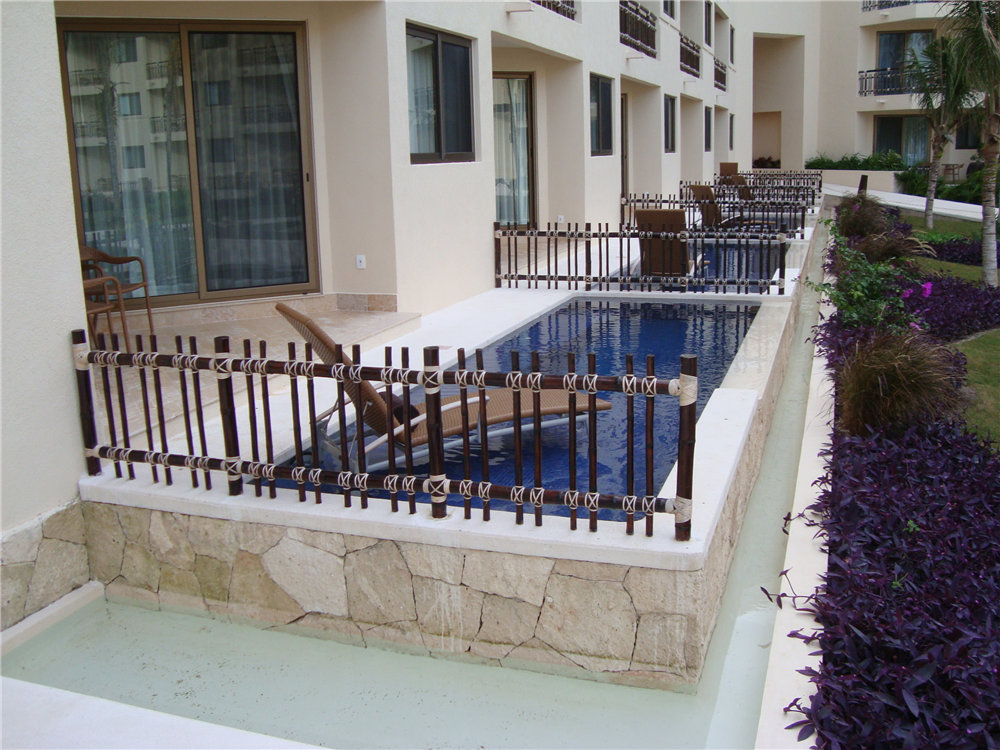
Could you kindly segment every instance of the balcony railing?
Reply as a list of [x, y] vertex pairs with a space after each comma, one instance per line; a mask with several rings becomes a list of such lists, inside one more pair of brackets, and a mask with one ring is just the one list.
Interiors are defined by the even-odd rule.
[[576, 15], [575, 0], [531, 0], [536, 4], [551, 10], [567, 18], [574, 19]]
[[884, 69], [876, 69], [865, 71], [859, 71], [859, 96], [906, 94], [912, 93], [914, 89], [913, 85], [904, 68], [888, 68]]
[[146, 75], [149, 80], [162, 78], [166, 78], [168, 75], [170, 65], [169, 61], [161, 61], [157, 62], [151, 62], [146, 64]]
[[184, 131], [186, 128], [186, 119], [184, 115], [175, 115], [168, 118], [167, 116], [155, 117], [150, 118], [151, 133], [166, 133], [168, 128], [168, 119], [171, 132]]
[[291, 108], [287, 105], [265, 105], [263, 106], [251, 106], [242, 108], [242, 120], [243, 124], [256, 124], [289, 123], [294, 121], [294, 114]]
[[275, 65], [285, 63], [295, 63], [295, 49], [294, 44], [284, 44], [275, 46], [265, 46], [238, 50], [238, 65], [245, 67], [253, 65]]
[[697, 77], [701, 76], [701, 47], [695, 42], [681, 33], [680, 38], [680, 69], [684, 72]]
[[620, 42], [655, 59], [656, 53], [656, 16], [633, 0], [620, 0]]
[[74, 132], [76, 138], [93, 137], [107, 137], [106, 125], [104, 121], [90, 121], [86, 122], [74, 122]]
[[714, 86], [722, 91], [727, 91], [727, 67], [725, 63], [716, 57], [714, 60]]
[[100, 85], [102, 84], [103, 77], [100, 70], [96, 69], [87, 69], [83, 70], [74, 70], [69, 73], [70, 86], [77, 86]]
[[866, 12], [874, 10], [882, 10], [891, 8], [924, 3], [937, 2], [940, 0], [862, 0], [862, 11]]

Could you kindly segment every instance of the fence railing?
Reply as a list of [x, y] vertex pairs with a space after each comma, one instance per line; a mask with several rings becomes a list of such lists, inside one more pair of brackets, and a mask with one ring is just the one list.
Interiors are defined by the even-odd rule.
[[859, 96], [907, 94], [914, 92], [914, 86], [905, 68], [887, 68], [859, 71]]
[[874, 10], [882, 10], [914, 4], [931, 3], [939, 2], [939, 0], [862, 0], [862, 12], [868, 12]]
[[532, 2], [555, 12], [567, 18], [574, 19], [576, 14], [575, 0], [532, 0]]
[[[465, 519], [472, 519], [472, 500], [477, 497], [483, 521], [491, 520], [491, 500], [513, 502], [516, 525], [523, 523], [525, 505], [533, 506], [535, 526], [542, 526], [544, 505], [567, 506], [570, 528], [576, 531], [578, 510], [588, 513], [590, 531], [596, 531], [601, 508], [624, 512], [626, 534], [633, 534], [635, 520], [643, 520], [647, 537], [653, 535], [654, 513], [673, 513], [676, 539], [690, 540], [697, 391], [697, 357], [683, 355], [678, 378], [656, 378], [653, 356], [647, 357], [645, 377], [635, 376], [630, 354], [623, 376], [598, 375], [593, 354], [589, 355], [586, 373], [577, 373], [573, 354], [567, 356], [567, 375], [540, 372], [538, 352], [531, 354], [531, 372], [521, 372], [517, 352], [512, 352], [510, 372], [485, 372], [482, 351], [476, 351], [476, 369], [467, 369], [464, 350], [459, 349], [457, 370], [441, 370], [437, 346], [423, 349], [423, 369], [410, 369], [408, 350], [402, 349], [402, 368], [393, 367], [391, 347], [386, 349], [385, 367], [329, 365], [314, 360], [311, 346], [306, 343], [304, 359], [297, 359], [294, 343], [288, 343], [288, 360], [268, 359], [265, 341], [254, 358], [250, 341], [243, 341], [243, 358], [230, 353], [229, 337], [216, 337], [214, 357], [200, 354], [193, 336], [185, 353], [182, 337], [175, 337], [173, 354], [159, 353], [155, 336], [150, 337], [150, 351], [144, 351], [142, 336], [136, 336], [135, 353], [121, 352], [115, 335], [108, 350], [102, 333], [96, 351], [88, 348], [85, 331], [77, 330], [72, 335], [88, 474], [101, 474], [101, 460], [112, 462], [116, 476], [135, 479], [135, 464], [147, 464], [154, 482], [174, 483], [174, 470], [189, 474], [191, 486], [211, 488], [213, 476], [224, 475], [230, 496], [243, 494], [247, 476], [259, 498], [266, 487], [274, 499], [279, 480], [295, 486], [301, 503], [311, 494], [317, 504], [338, 488], [346, 508], [351, 506], [356, 493], [364, 510], [375, 490], [387, 495], [393, 514], [404, 500], [411, 515], [417, 512], [417, 495], [429, 495], [432, 517], [445, 518], [448, 496], [460, 496]], [[598, 491], [599, 439], [598, 393], [615, 392], [625, 394], [627, 429], [625, 494]], [[675, 396], [680, 402], [676, 498], [659, 498], [653, 470], [655, 400]], [[553, 488], [545, 484], [541, 433], [557, 423], [568, 425], [568, 487]], [[367, 439], [368, 410], [359, 421], [349, 405], [367, 385], [380, 386], [389, 431], [394, 438]], [[502, 433], [514, 435], [514, 485], [491, 483], [489, 440]], [[206, 436], [209, 417], [200, 375], [211, 372], [216, 383], [223, 444], [213, 456]], [[488, 404], [498, 387], [512, 400], [510, 427], [499, 429], [478, 418], [478, 404]], [[187, 447], [179, 452], [170, 448], [163, 392], [175, 377], [181, 405], [173, 438]], [[568, 399], [564, 420], [542, 420], [541, 394], [556, 391]], [[278, 461], [283, 448], [273, 427], [284, 404], [290, 404], [292, 436], [283, 435], [292, 460]], [[141, 386], [141, 419], [128, 415], [124, 371]], [[445, 444], [442, 414], [460, 409], [461, 436]], [[320, 382], [338, 394], [334, 407], [321, 414], [316, 409]], [[445, 449], [454, 450], [461, 444], [461, 477], [447, 476]], [[245, 379], [245, 407], [237, 403], [233, 382], [241, 373]], [[458, 396], [442, 406], [441, 386], [457, 388]], [[90, 369], [97, 373], [103, 405], [94, 398]], [[323, 445], [330, 446], [336, 466], [322, 463]], [[415, 470], [424, 464], [417, 433], [425, 438], [426, 473]], [[424, 405], [418, 417], [410, 413], [423, 388]], [[578, 449], [586, 470], [586, 478], [578, 478]], [[641, 455], [645, 457], [645, 477], [634, 470]], [[134, 439], [128, 426], [138, 421], [143, 427]], [[524, 470], [533, 466], [531, 487], [524, 483]], [[586, 422], [585, 437], [578, 437], [577, 421]], [[478, 479], [472, 479], [473, 461], [481, 463]], [[525, 434], [533, 439], [531, 454], [525, 449]], [[355, 345], [352, 359], [358, 363], [361, 351]]]
[[[801, 196], [791, 199], [766, 197], [767, 187], [750, 187], [751, 197], [747, 199], [740, 191], [727, 188], [717, 193], [712, 200], [696, 199], [691, 192], [689, 183], [682, 183], [680, 195], [643, 194], [622, 196], [621, 224], [633, 226], [636, 222], [636, 211], [642, 209], [664, 209], [683, 210], [685, 214], [685, 226], [689, 229], [700, 232], [774, 233], [781, 231], [799, 239], [803, 238], [809, 211], [814, 203]], [[753, 191], [761, 191], [761, 196], [755, 195]]]
[[150, 118], [151, 133], [164, 133], [168, 132], [168, 127], [171, 132], [178, 132], [186, 130], [186, 119], [184, 115], [175, 115], [171, 116], [159, 116]]
[[727, 91], [727, 66], [723, 61], [717, 58], [714, 58], [714, 83], [715, 87], [723, 91]]
[[683, 34], [680, 34], [680, 70], [697, 77], [701, 76], [701, 47], [695, 42]]
[[784, 185], [795, 186], [813, 186], [818, 192], [822, 190], [822, 172], [818, 170], [809, 170], [795, 171], [781, 170], [755, 169], [751, 171], [739, 172], [746, 180], [750, 186]]
[[170, 69], [170, 61], [158, 61], [156, 62], [150, 62], [146, 64], [146, 75], [147, 79], [151, 80], [168, 77]]
[[69, 76], [70, 86], [102, 85], [105, 79], [105, 77], [99, 69], [82, 69], [70, 71]]
[[73, 122], [74, 132], [76, 138], [93, 137], [106, 137], [107, 132], [106, 123], [103, 121], [88, 121], [86, 122]]
[[651, 57], [656, 57], [656, 31], [657, 19], [655, 15], [634, 0], [619, 0], [620, 14], [620, 42]]
[[708, 292], [738, 294], [784, 294], [788, 236], [780, 231], [771, 232], [728, 230], [665, 232], [654, 226], [620, 224], [616, 229], [598, 224], [595, 229], [588, 223], [572, 225], [566, 229], [522, 230], [495, 225], [495, 287], [563, 289], [591, 291], [656, 292]]

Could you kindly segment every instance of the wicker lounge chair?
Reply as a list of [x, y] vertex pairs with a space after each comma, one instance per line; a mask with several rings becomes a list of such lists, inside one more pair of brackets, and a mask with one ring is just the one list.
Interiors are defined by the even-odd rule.
[[[391, 409], [387, 408], [385, 394], [378, 391], [367, 380], [356, 383], [346, 381], [345, 391], [366, 425], [377, 435], [376, 439], [366, 444], [366, 453], [388, 442], [388, 433], [392, 432], [398, 445], [403, 445], [406, 415], [401, 400], [390, 394]], [[336, 355], [336, 345], [317, 323], [306, 315], [279, 302], [276, 309], [312, 347], [317, 356], [326, 364], [353, 364], [345, 354], [338, 363]], [[512, 422], [514, 418], [512, 389], [491, 388], [487, 390], [486, 425]], [[460, 395], [441, 398], [443, 438], [461, 435], [464, 430], [460, 408]], [[568, 394], [560, 390], [543, 390], [540, 394], [540, 412], [542, 417], [564, 417], [569, 413]], [[425, 446], [428, 440], [424, 404], [411, 404], [409, 416], [411, 429], [410, 444], [413, 449]], [[479, 423], [480, 407], [477, 391], [471, 391], [468, 396], [469, 427], [474, 436]], [[521, 420], [533, 418], [533, 393], [521, 397]], [[588, 414], [588, 398], [579, 398], [577, 404], [577, 413], [581, 416]], [[609, 410], [612, 403], [597, 398], [596, 411]], [[568, 419], [543, 420], [543, 425], [549, 427], [567, 423]], [[506, 430], [490, 432], [491, 437], [503, 434]], [[333, 409], [319, 416], [328, 418]], [[369, 471], [379, 470], [377, 465], [368, 467]]]

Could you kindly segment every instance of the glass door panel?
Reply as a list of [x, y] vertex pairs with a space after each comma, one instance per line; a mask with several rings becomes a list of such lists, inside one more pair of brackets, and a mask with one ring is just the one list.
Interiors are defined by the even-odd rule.
[[533, 182], [530, 79], [526, 77], [496, 77], [493, 82], [497, 222], [522, 226], [530, 226], [534, 223], [532, 186]]
[[[77, 173], [85, 243], [114, 256], [141, 256], [147, 268], [150, 296], [196, 292], [198, 287], [183, 90], [180, 35], [176, 33], [135, 33], [68, 31], [65, 36], [67, 68]], [[111, 272], [125, 283], [140, 281], [138, 263], [114, 267]]]
[[189, 37], [207, 291], [302, 283], [309, 281], [295, 42], [294, 33], [191, 33]]

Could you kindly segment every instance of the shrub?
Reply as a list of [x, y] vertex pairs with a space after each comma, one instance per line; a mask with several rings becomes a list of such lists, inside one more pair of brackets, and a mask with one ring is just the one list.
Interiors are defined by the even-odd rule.
[[935, 256], [934, 252], [929, 244], [910, 234], [902, 234], [897, 231], [870, 235], [860, 240], [854, 245], [854, 249], [865, 257], [870, 263], [890, 263], [909, 260], [918, 256]]
[[869, 263], [860, 252], [845, 246], [836, 250], [831, 269], [836, 275], [836, 284], [825, 283], [815, 286], [827, 295], [837, 308], [839, 324], [848, 328], [862, 326], [883, 326], [893, 328], [904, 327], [915, 319], [907, 312], [899, 290], [914, 280], [908, 269], [901, 269], [887, 263]]
[[844, 196], [841, 201], [837, 215], [837, 226], [840, 234], [848, 238], [888, 232], [893, 229], [894, 223], [892, 219], [881, 202], [866, 195]]
[[765, 157], [759, 157], [752, 160], [752, 168], [767, 169], [779, 169], [781, 165], [780, 159], [775, 159], [769, 156]]
[[1000, 679], [1000, 501], [1000, 456], [957, 424], [921, 425], [894, 439], [879, 434], [863, 438], [835, 434], [826, 455], [828, 470], [813, 510], [819, 513], [830, 562], [824, 583], [810, 606], [824, 628], [816, 637], [824, 656], [818, 668], [805, 670], [818, 689], [803, 710], [821, 748], [997, 748], [1000, 735]]
[[844, 156], [838, 159], [834, 159], [822, 153], [805, 161], [805, 168], [810, 169], [892, 171], [905, 169], [905, 163], [900, 155], [893, 151], [881, 153], [875, 153], [865, 156], [857, 153]]
[[917, 423], [939, 421], [956, 413], [962, 404], [958, 387], [965, 374], [949, 349], [917, 331], [897, 331], [881, 330], [855, 344], [854, 349], [845, 354], [841, 370], [836, 377], [838, 410], [837, 427], [846, 434], [857, 436], [867, 435], [871, 430], [897, 434]]

